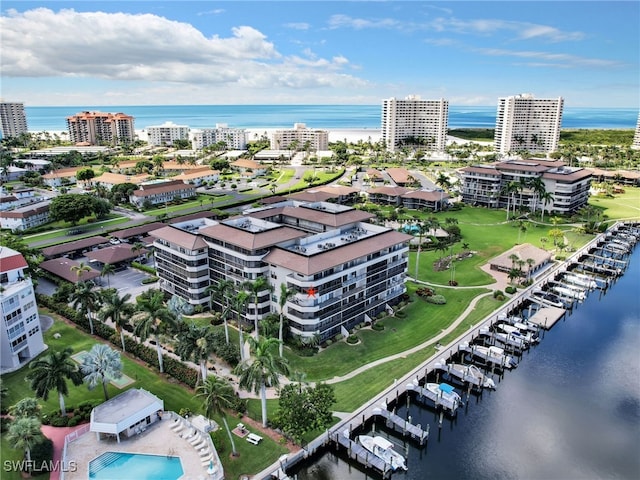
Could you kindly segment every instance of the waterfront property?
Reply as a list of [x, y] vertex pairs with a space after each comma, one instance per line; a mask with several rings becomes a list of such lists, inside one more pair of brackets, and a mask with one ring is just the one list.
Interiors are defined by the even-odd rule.
[[325, 202], [305, 202], [288, 200], [245, 211], [244, 215], [220, 221], [204, 219], [177, 224], [154, 231], [157, 269], [161, 288], [170, 293], [176, 293], [195, 305], [208, 303], [207, 287], [230, 279], [240, 291], [244, 283], [261, 277], [267, 279], [273, 291], [266, 284], [239, 314], [244, 322], [251, 323], [279, 310], [281, 291], [279, 285], [285, 285], [291, 293], [283, 304], [292, 334], [303, 337], [317, 336], [323, 340], [344, 332], [363, 322], [370, 322], [380, 313], [397, 303], [406, 290], [404, 283], [408, 259], [408, 244], [412, 236], [366, 222], [374, 215], [348, 206]]

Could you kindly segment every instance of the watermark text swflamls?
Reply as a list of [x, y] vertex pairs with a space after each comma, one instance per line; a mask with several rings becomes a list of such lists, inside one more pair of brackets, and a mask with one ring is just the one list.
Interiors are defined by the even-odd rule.
[[60, 460], [53, 461], [53, 460], [39, 462], [32, 460], [5, 460], [3, 463], [3, 469], [7, 472], [51, 472], [55, 471], [66, 472], [73, 472], [77, 471], [77, 462], [75, 461], [64, 462]]

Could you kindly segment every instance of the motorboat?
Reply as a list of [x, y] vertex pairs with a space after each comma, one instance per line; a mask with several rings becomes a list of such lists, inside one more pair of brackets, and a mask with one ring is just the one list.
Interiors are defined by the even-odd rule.
[[448, 364], [443, 358], [440, 362], [436, 362], [435, 368], [444, 372], [451, 378], [455, 378], [464, 383], [468, 383], [478, 388], [495, 389], [495, 383], [492, 378], [488, 377], [478, 366], [474, 365], [452, 363]]
[[496, 325], [496, 328], [499, 329], [508, 334], [511, 334], [522, 337], [523, 339], [529, 343], [538, 343], [539, 339], [538, 335], [531, 331], [527, 328], [521, 329], [516, 325], [501, 323]]
[[406, 461], [404, 457], [394, 449], [394, 444], [382, 436], [359, 435], [357, 438], [359, 443], [367, 450], [377, 457], [381, 459], [395, 471], [399, 469], [407, 471]]
[[459, 349], [468, 353], [473, 357], [475, 357], [489, 364], [502, 368], [511, 369], [517, 367], [518, 364], [515, 358], [505, 353], [504, 349], [494, 346], [485, 346], [465, 343], [461, 343]]
[[426, 383], [425, 389], [436, 396], [436, 404], [442, 405], [447, 408], [453, 411], [457, 409], [458, 405], [462, 404], [462, 400], [459, 394], [455, 392], [454, 387], [446, 383]]

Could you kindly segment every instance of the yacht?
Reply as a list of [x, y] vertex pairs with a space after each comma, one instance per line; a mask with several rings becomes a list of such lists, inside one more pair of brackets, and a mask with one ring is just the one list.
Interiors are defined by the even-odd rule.
[[401, 454], [394, 450], [394, 444], [383, 437], [378, 436], [361, 435], [357, 437], [358, 441], [363, 447], [374, 455], [381, 459], [395, 471], [399, 469], [407, 470], [406, 461], [404, 457]]

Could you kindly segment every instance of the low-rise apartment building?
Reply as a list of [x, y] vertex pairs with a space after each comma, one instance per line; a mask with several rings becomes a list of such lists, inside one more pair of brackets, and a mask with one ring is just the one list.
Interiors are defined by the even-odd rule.
[[129, 199], [130, 203], [138, 207], [142, 207], [147, 202], [152, 205], [165, 204], [173, 201], [176, 199], [188, 199], [196, 196], [196, 186], [186, 184], [180, 180], [172, 180], [170, 181], [142, 184], [139, 189], [133, 192]]
[[69, 167], [55, 170], [42, 176], [43, 183], [47, 186], [53, 188], [57, 188], [63, 186], [75, 184], [77, 182], [76, 175], [79, 168], [77, 167]]
[[328, 145], [328, 131], [308, 128], [305, 123], [295, 123], [293, 129], [277, 130], [272, 134], [271, 145], [271, 149], [282, 150], [299, 150], [322, 151], [329, 150]]
[[[576, 211], [588, 202], [592, 173], [589, 169], [578, 167], [570, 167], [558, 160], [529, 159], [531, 160], [510, 160], [492, 164], [471, 166], [460, 169], [462, 180], [462, 198], [465, 203], [492, 208], [524, 208], [530, 211], [542, 211], [563, 214], [568, 214]], [[553, 198], [543, 199], [541, 191], [536, 189], [534, 182], [538, 183]]]
[[46, 349], [43, 339], [34, 289], [31, 279], [26, 276], [27, 263], [23, 255], [12, 249], [5, 247], [0, 247], [0, 322], [0, 372], [4, 373], [18, 369], [34, 358]]
[[348, 206], [324, 202], [304, 202], [287, 200], [245, 211], [243, 215], [220, 221], [200, 219], [202, 227], [189, 223], [190, 230], [181, 230], [173, 226], [154, 231], [157, 265], [162, 288], [167, 292], [179, 294], [193, 304], [206, 305], [210, 300], [205, 290], [223, 280], [231, 280], [236, 287], [236, 293], [243, 289], [243, 284], [261, 278], [267, 279], [270, 286], [257, 294], [257, 302], [252, 293], [243, 309], [235, 313], [248, 326], [270, 314], [279, 312], [281, 285], [285, 285], [292, 293], [285, 303], [284, 309], [292, 334], [301, 337], [317, 337], [324, 340], [349, 330], [359, 323], [372, 321], [380, 313], [397, 303], [406, 290], [404, 283], [408, 259], [408, 242], [413, 237], [388, 228], [367, 223], [374, 215]]
[[50, 215], [49, 210], [51, 202], [50, 200], [40, 202], [31, 204], [9, 210], [0, 211], [0, 228], [10, 229], [13, 232], [17, 232], [22, 231], [48, 223], [50, 219]]

